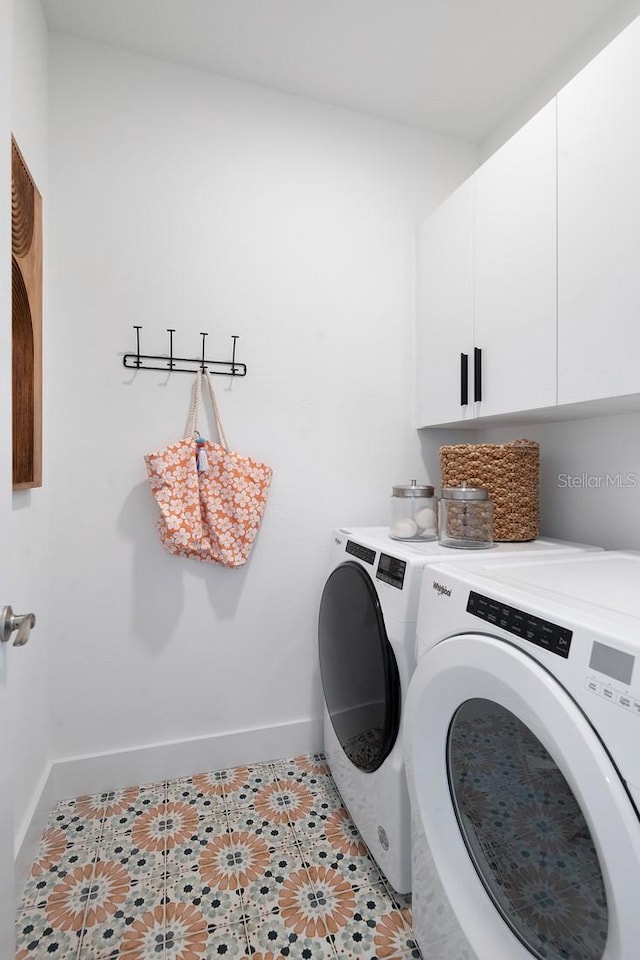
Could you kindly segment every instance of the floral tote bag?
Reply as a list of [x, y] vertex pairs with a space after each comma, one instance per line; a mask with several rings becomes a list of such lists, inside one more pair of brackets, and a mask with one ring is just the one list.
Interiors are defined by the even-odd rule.
[[[161, 541], [169, 553], [235, 568], [246, 563], [257, 534], [265, 508], [272, 476], [272, 469], [264, 463], [230, 450], [225, 435], [211, 377], [207, 371], [198, 371], [193, 385], [190, 409], [183, 439], [144, 457], [152, 491], [161, 512], [157, 525]], [[202, 381], [211, 404], [219, 442], [204, 440], [199, 432], [202, 409]]]

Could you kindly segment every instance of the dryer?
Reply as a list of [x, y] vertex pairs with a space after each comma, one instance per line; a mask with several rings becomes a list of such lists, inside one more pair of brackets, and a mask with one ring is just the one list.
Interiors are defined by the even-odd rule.
[[435, 564], [424, 571], [429, 587], [423, 598], [417, 628], [417, 663], [406, 704], [404, 735], [412, 818], [413, 925], [419, 945], [429, 960], [632, 960], [640, 956], [640, 630], [640, 554], [605, 552], [514, 564]]
[[[333, 532], [330, 571], [321, 598], [318, 630], [320, 666], [324, 699], [324, 739], [326, 756], [336, 784], [354, 822], [384, 874], [398, 892], [407, 893], [411, 886], [411, 854], [410, 809], [405, 776], [401, 723], [403, 705], [415, 664], [416, 625], [423, 570], [427, 563], [440, 560], [480, 562], [480, 555], [441, 547], [437, 541], [419, 542], [391, 540], [386, 527], [339, 528]], [[575, 553], [594, 548], [543, 539], [529, 542], [498, 544], [483, 554], [485, 564], [488, 557], [516, 560], [562, 552]]]

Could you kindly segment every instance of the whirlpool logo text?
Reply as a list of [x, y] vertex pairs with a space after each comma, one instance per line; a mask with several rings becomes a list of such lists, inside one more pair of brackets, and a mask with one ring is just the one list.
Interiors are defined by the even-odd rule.
[[443, 595], [449, 597], [451, 596], [451, 588], [448, 588], [436, 581], [433, 581], [433, 588], [439, 595]]

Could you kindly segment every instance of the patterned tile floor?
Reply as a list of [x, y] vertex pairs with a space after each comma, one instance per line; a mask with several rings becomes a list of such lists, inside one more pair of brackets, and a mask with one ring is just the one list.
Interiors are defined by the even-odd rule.
[[51, 814], [17, 914], [17, 960], [107, 960], [211, 960], [219, 957], [260, 960], [419, 960], [406, 899], [394, 893], [378, 870], [342, 804], [323, 757], [316, 755], [248, 766], [61, 802]]

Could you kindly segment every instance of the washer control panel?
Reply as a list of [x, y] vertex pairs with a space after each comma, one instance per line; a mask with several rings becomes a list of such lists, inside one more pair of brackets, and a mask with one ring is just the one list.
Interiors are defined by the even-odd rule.
[[376, 551], [366, 547], [351, 540], [347, 540], [345, 551], [350, 554], [367, 563], [373, 565], [375, 561]]
[[590, 670], [595, 672], [588, 674], [585, 683], [586, 689], [595, 695], [635, 715], [640, 717], [640, 701], [633, 693], [638, 694], [637, 683], [632, 694], [631, 687], [636, 659], [634, 655], [599, 641], [594, 641], [592, 645], [589, 666]]
[[594, 676], [588, 676], [585, 682], [586, 689], [593, 694], [611, 703], [636, 716], [640, 717], [640, 701], [634, 697], [627, 691], [617, 689], [611, 685], [607, 681], [603, 681]]
[[471, 614], [539, 647], [564, 658], [568, 658], [573, 634], [571, 630], [470, 590], [466, 611]]

